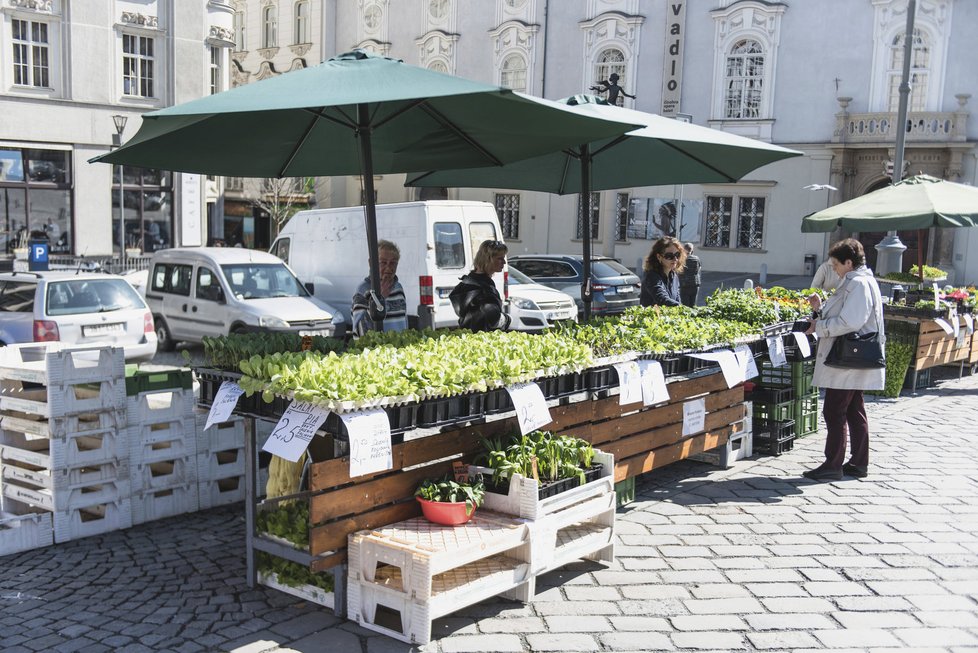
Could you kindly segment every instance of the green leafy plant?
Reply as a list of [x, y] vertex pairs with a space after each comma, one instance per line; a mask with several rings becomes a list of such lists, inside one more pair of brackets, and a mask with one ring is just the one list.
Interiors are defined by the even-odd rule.
[[332, 593], [334, 589], [334, 579], [331, 573], [323, 572], [313, 572], [307, 567], [299, 564], [258, 550], [256, 554], [257, 567], [259, 571], [275, 574], [279, 582], [287, 586], [294, 587], [305, 585], [311, 585]]
[[303, 549], [308, 549], [309, 543], [309, 531], [310, 515], [308, 501], [292, 501], [288, 502], [281, 502], [271, 509], [259, 510], [256, 516], [256, 524], [258, 532], [265, 532], [286, 540]]
[[425, 500], [437, 502], [457, 503], [466, 502], [466, 515], [471, 515], [472, 511], [483, 504], [485, 488], [481, 478], [473, 482], [466, 482], [460, 483], [447, 476], [440, 480], [425, 479], [416, 490], [415, 495]]
[[505, 445], [498, 439], [491, 441], [482, 439], [484, 451], [478, 460], [493, 470], [492, 482], [496, 487], [505, 484], [515, 474], [545, 482], [552, 482], [567, 478], [577, 478], [582, 485], [585, 481], [585, 471], [591, 467], [595, 451], [588, 441], [571, 436], [558, 436], [550, 432], [537, 430], [524, 435], [513, 435]]

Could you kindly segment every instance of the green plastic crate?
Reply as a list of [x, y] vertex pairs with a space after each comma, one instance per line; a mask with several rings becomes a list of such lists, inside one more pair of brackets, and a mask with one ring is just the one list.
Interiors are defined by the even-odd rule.
[[781, 367], [775, 367], [768, 361], [763, 362], [759, 371], [760, 375], [757, 384], [763, 387], [780, 388], [792, 388], [796, 397], [809, 394], [813, 391], [812, 378], [814, 371], [814, 359], [791, 363]]
[[778, 422], [793, 419], [794, 402], [788, 401], [777, 403], [764, 403], [755, 401], [753, 404], [753, 416], [755, 420], [762, 420], [772, 422], [776, 421]]
[[792, 419], [798, 420], [805, 416], [812, 414], [818, 415], [819, 409], [819, 394], [816, 392], [803, 397], [796, 399], [792, 402]]
[[126, 369], [126, 396], [135, 396], [141, 393], [173, 389], [179, 389], [188, 390], [192, 389], [193, 380], [191, 370], [182, 368], [153, 367], [149, 369], [141, 369], [127, 364]]
[[621, 507], [631, 502], [635, 501], [636, 492], [635, 487], [635, 477], [631, 477], [615, 484], [616, 500], [617, 507]]
[[795, 420], [796, 426], [796, 436], [805, 436], [817, 432], [818, 428], [818, 414], [817, 413], [807, 413], [803, 415]]

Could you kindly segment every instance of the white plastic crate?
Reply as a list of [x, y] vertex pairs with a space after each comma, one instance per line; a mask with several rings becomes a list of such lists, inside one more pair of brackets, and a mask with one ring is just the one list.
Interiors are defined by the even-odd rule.
[[127, 426], [125, 411], [120, 409], [48, 418], [32, 415], [14, 413], [0, 416], [0, 430], [22, 432], [27, 439], [39, 439], [64, 438], [68, 436], [81, 435], [109, 430], [124, 430]]
[[0, 557], [21, 552], [49, 546], [54, 543], [52, 516], [50, 512], [32, 512], [25, 514], [18, 514], [0, 511]]
[[113, 462], [55, 470], [4, 457], [4, 450], [0, 446], [0, 477], [16, 484], [59, 490], [120, 480], [129, 481], [129, 471], [128, 462]]
[[175, 419], [161, 422], [130, 426], [127, 431], [130, 463], [136, 465], [166, 460], [196, 456], [196, 436], [193, 419]]
[[246, 497], [245, 491], [246, 487], [244, 476], [199, 481], [198, 485], [199, 499], [199, 509], [203, 510], [217, 506], [231, 504], [243, 501]]
[[195, 512], [199, 509], [198, 492], [198, 487], [195, 483], [176, 487], [159, 490], [149, 490], [133, 494], [131, 503], [132, 509], [131, 519], [133, 525], [183, 514]]
[[[539, 482], [515, 473], [510, 481], [509, 491], [507, 495], [486, 491], [484, 498], [483, 508], [532, 520], [539, 519], [548, 514], [565, 509], [588, 499], [614, 491], [614, 456], [596, 449], [593, 462], [602, 464], [601, 476], [596, 480], [586, 484], [544, 499], [538, 499]], [[490, 468], [470, 466], [470, 473], [484, 473], [488, 479], [492, 472]]]
[[[719, 447], [688, 457], [691, 459], [706, 463], [726, 469], [732, 466], [735, 461], [750, 458], [753, 454], [753, 436], [752, 429], [730, 435], [726, 443]], [[744, 421], [749, 422], [750, 416]]]
[[86, 384], [42, 387], [24, 389], [21, 380], [0, 380], [0, 409], [47, 417], [61, 417], [74, 414], [118, 409], [125, 406], [125, 389], [124, 378], [98, 381]]
[[266, 572], [258, 571], [257, 580], [259, 584], [272, 588], [299, 598], [328, 608], [333, 609], [335, 604], [333, 592], [329, 592], [319, 587], [304, 584], [296, 586], [291, 586], [281, 582], [276, 574], [272, 572]]
[[592, 498], [581, 503], [550, 514], [528, 523], [530, 530], [531, 574], [538, 575], [583, 558], [611, 563], [614, 559], [614, 524], [616, 512], [616, 493], [612, 492]]
[[74, 346], [59, 342], [13, 344], [0, 348], [0, 378], [38, 383], [47, 386], [60, 386], [124, 378], [124, 350], [118, 347], [106, 346]]
[[245, 451], [242, 447], [223, 451], [214, 451], [197, 455], [198, 478], [201, 482], [206, 481], [241, 476], [245, 475]]
[[196, 412], [197, 453], [202, 454], [214, 451], [221, 451], [245, 447], [245, 427], [244, 418], [239, 416], [233, 416], [229, 421], [213, 424], [205, 430], [207, 412]]
[[107, 429], [102, 431], [89, 431], [82, 434], [72, 434], [61, 437], [43, 438], [30, 436], [13, 430], [1, 429], [0, 434], [0, 447], [4, 459], [19, 461], [54, 471], [111, 462], [122, 463], [130, 458], [126, 430]]
[[92, 485], [54, 489], [30, 487], [5, 479], [2, 490], [6, 505], [8, 500], [54, 512], [77, 510], [126, 498], [129, 494], [129, 480], [105, 481]]
[[52, 519], [54, 523], [54, 537], [55, 543], [61, 543], [90, 536], [103, 534], [118, 530], [123, 530], [132, 527], [132, 512], [130, 500], [127, 498], [116, 501], [67, 511], [56, 511], [52, 513]]
[[184, 420], [189, 419], [191, 428], [195, 429], [194, 399], [192, 390], [175, 389], [145, 392], [126, 398], [126, 403], [128, 423], [132, 426], [136, 426]]
[[139, 493], [151, 490], [161, 490], [176, 487], [198, 482], [196, 460], [194, 456], [150, 462], [131, 466], [132, 493]]

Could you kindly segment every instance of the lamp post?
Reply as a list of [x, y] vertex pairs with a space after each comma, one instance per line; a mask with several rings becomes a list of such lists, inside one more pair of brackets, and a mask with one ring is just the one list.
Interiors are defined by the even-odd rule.
[[[118, 229], [119, 249], [119, 258], [121, 264], [125, 250], [124, 199], [124, 173], [122, 164], [119, 164], [119, 225]], [[116, 132], [113, 136], [113, 146], [117, 148], [121, 146], [122, 137], [127, 121], [127, 116], [117, 114], [112, 116]]]

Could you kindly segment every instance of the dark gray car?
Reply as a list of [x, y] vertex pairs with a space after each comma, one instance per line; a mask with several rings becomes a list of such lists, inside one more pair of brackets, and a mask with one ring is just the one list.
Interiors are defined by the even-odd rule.
[[[616, 260], [608, 257], [597, 256], [592, 258], [591, 276], [593, 293], [592, 315], [605, 315], [621, 313], [628, 307], [640, 305], [640, 278]], [[581, 293], [583, 263], [581, 255], [562, 255], [538, 254], [534, 255], [516, 255], [508, 257], [509, 264], [540, 284], [560, 290], [574, 297], [580, 314], [584, 311]]]

